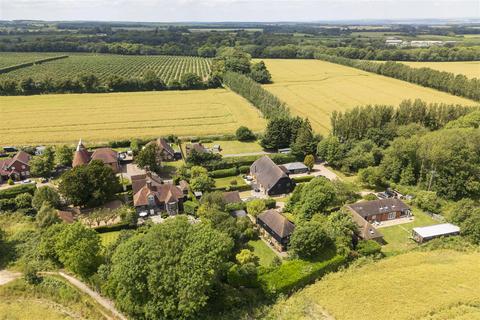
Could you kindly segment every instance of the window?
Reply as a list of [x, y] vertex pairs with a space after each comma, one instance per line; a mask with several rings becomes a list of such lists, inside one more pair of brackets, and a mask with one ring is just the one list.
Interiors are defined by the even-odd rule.
[[396, 218], [396, 212], [390, 212], [388, 215], [388, 219], [391, 220]]

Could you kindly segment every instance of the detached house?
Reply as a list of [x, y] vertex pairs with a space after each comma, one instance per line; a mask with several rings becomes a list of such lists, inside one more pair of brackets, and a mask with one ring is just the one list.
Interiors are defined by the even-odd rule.
[[185, 193], [178, 187], [169, 183], [165, 183], [159, 178], [148, 173], [145, 175], [141, 175], [132, 177], [132, 188], [134, 205], [138, 214], [144, 213], [146, 215], [154, 215], [162, 212], [166, 212], [170, 215], [175, 215], [183, 211], [183, 203], [185, 199]]
[[187, 144], [185, 148], [186, 150], [186, 156], [188, 157], [193, 150], [197, 152], [198, 153], [209, 153], [209, 151], [208, 149], [204, 147], [202, 143], [190, 143], [192, 144]]
[[157, 152], [156, 156], [157, 158], [157, 162], [168, 161], [174, 161], [176, 158], [174, 149], [171, 146], [164, 138], [159, 138], [156, 140], [148, 143], [147, 145], [155, 144], [157, 147]]
[[273, 209], [271, 209], [264, 212], [257, 217], [257, 224], [260, 226], [262, 235], [267, 237], [270, 242], [277, 250], [282, 251], [286, 250], [291, 235], [295, 229], [295, 225], [280, 213]]
[[399, 199], [379, 199], [381, 200], [364, 201], [353, 204], [347, 206], [348, 209], [355, 212], [367, 221], [371, 223], [375, 222], [379, 222], [401, 218], [411, 216], [411, 211], [409, 207]]
[[89, 152], [80, 140], [77, 146], [72, 163], [72, 167], [74, 167], [87, 164], [94, 160], [98, 160], [103, 162], [106, 165], [110, 166], [115, 173], [120, 172], [119, 158], [117, 152], [110, 148], [100, 148], [96, 149], [92, 152]]
[[22, 180], [28, 178], [30, 175], [30, 169], [29, 162], [32, 156], [23, 151], [19, 151], [13, 158], [0, 160], [0, 182], [10, 179], [15, 180]]
[[264, 191], [265, 194], [271, 195], [275, 195], [289, 193], [293, 190], [295, 185], [293, 181], [289, 178], [288, 174], [278, 166], [267, 156], [263, 156], [252, 164], [250, 168], [250, 175], [255, 179], [258, 186], [260, 188]]

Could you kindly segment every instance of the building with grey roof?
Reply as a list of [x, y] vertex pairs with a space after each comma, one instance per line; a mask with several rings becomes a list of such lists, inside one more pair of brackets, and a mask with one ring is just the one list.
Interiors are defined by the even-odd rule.
[[282, 169], [278, 166], [267, 156], [263, 156], [252, 164], [250, 168], [250, 175], [254, 177], [259, 188], [263, 189], [264, 193], [270, 195], [274, 195], [290, 193], [293, 189], [295, 184]]

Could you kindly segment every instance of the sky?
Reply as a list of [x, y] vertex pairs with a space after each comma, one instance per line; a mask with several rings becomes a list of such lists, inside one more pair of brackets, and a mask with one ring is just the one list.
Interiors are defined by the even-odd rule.
[[0, 20], [26, 19], [43, 20], [87, 20], [120, 21], [171, 22], [194, 21], [202, 22], [217, 21], [258, 21], [262, 22], [285, 21], [317, 21], [340, 20], [383, 19], [391, 20], [435, 18], [447, 19], [464, 18], [480, 18], [480, 0], [421, 0], [417, 1], [409, 0], [0, 0]]

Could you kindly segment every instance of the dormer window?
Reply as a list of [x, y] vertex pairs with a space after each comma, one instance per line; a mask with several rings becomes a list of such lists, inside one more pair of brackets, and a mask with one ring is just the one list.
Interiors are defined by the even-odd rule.
[[155, 200], [153, 195], [151, 194], [147, 197], [149, 206], [155, 206]]

